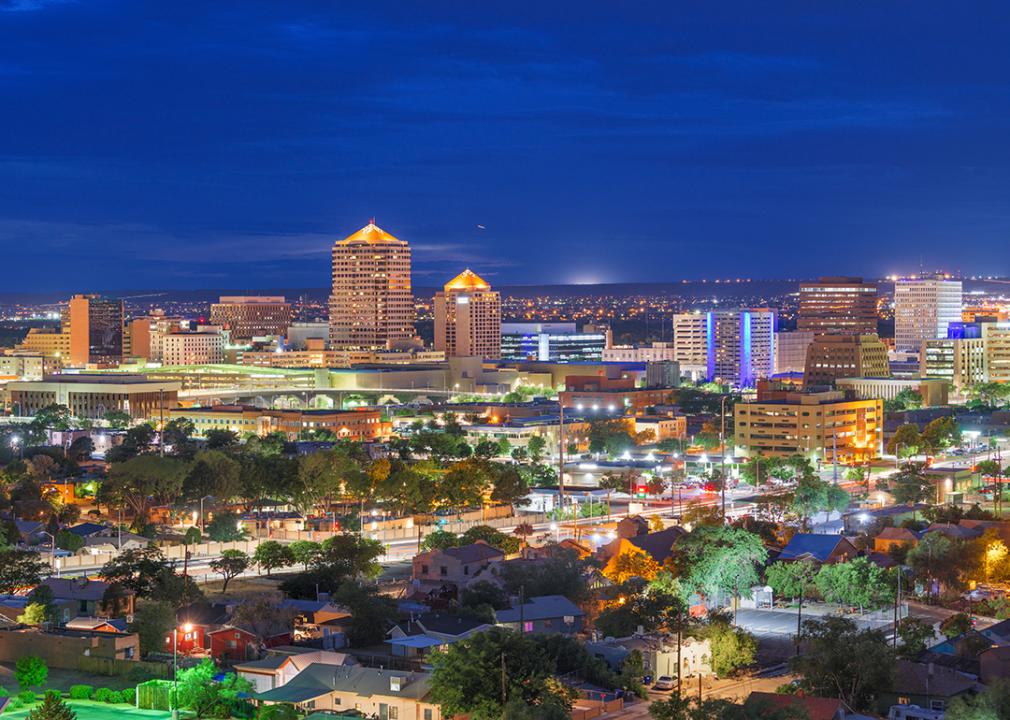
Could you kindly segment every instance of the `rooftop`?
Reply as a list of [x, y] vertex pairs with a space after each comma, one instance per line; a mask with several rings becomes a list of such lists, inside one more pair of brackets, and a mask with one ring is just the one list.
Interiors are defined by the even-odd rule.
[[405, 242], [388, 233], [375, 225], [374, 220], [369, 223], [358, 231], [337, 242], [338, 245], [366, 244], [372, 245], [379, 244], [399, 244], [406, 245]]

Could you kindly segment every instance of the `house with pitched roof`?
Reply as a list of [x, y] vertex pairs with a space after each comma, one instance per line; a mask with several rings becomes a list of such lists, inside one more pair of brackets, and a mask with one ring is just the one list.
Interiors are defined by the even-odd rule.
[[858, 552], [854, 545], [841, 535], [804, 533], [796, 533], [778, 555], [777, 560], [782, 561], [810, 560], [819, 564], [831, 564], [848, 561], [856, 557]]
[[898, 660], [895, 665], [894, 678], [890, 689], [879, 696], [877, 710], [885, 714], [892, 705], [912, 705], [936, 711], [944, 711], [952, 698], [975, 695], [983, 689], [976, 677], [951, 668], [932, 663], [919, 663], [906, 660]]
[[844, 706], [840, 700], [834, 698], [761, 692], [752, 692], [747, 698], [744, 704], [746, 709], [754, 713], [769, 714], [795, 708], [800, 709], [808, 720], [844, 720], [847, 714]]
[[495, 611], [495, 621], [497, 625], [526, 633], [552, 633], [573, 634], [581, 632], [584, 612], [569, 599], [561, 595], [548, 595], [529, 598], [526, 602], [511, 608]]
[[264, 704], [291, 703], [306, 711], [326, 711], [334, 713], [355, 710], [367, 716], [391, 720], [444, 720], [440, 707], [429, 701], [430, 677], [428, 673], [398, 671], [358, 666], [337, 666], [315, 663], [306, 668], [285, 685], [254, 695], [254, 699]]
[[390, 630], [387, 642], [391, 647], [392, 655], [411, 658], [425, 656], [430, 650], [443, 648], [448, 645], [489, 629], [491, 625], [480, 620], [449, 613], [427, 612], [395, 626]]
[[627, 537], [618, 537], [612, 541], [600, 547], [597, 554], [599, 560], [604, 563], [604, 575], [608, 574], [608, 567], [615, 562], [617, 557], [628, 552], [642, 551], [648, 555], [661, 566], [673, 557], [675, 543], [686, 534], [685, 530], [678, 526], [672, 526], [661, 531], [636, 535]]
[[316, 663], [335, 666], [354, 665], [358, 662], [353, 656], [344, 653], [307, 649], [303, 652], [293, 654], [279, 653], [271, 653], [261, 659], [236, 664], [233, 669], [240, 676], [251, 682], [255, 692], [264, 692], [271, 689], [284, 686], [308, 666]]
[[905, 546], [909, 549], [918, 544], [921, 534], [914, 531], [908, 528], [900, 527], [885, 527], [874, 539], [874, 551], [881, 553], [888, 553], [892, 547], [899, 546]]
[[412, 579], [420, 587], [428, 587], [446, 585], [453, 585], [460, 590], [493, 565], [502, 562], [505, 558], [505, 553], [483, 541], [479, 540], [474, 543], [451, 548], [431, 550], [418, 554], [413, 558]]

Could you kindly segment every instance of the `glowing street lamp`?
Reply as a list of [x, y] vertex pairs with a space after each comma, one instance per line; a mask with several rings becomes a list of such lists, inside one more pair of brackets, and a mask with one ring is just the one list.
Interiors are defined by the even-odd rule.
[[[177, 655], [177, 641], [179, 629], [177, 624], [173, 629], [173, 683], [174, 687], [173, 691], [172, 708], [172, 720], [178, 720], [179, 715], [178, 710], [178, 689], [177, 674], [178, 670]], [[185, 623], [181, 629], [187, 634], [191, 633], [194, 626], [190, 623]]]

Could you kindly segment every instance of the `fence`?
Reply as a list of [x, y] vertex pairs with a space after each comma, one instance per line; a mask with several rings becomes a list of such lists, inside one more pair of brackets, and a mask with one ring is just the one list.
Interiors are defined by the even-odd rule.
[[[226, 542], [210, 542], [188, 545], [166, 545], [158, 547], [167, 559], [182, 562], [185, 558], [186, 549], [190, 551], [190, 561], [219, 556], [225, 550], [239, 550], [251, 555], [260, 543], [260, 538], [240, 541]], [[76, 555], [56, 558], [55, 565], [61, 572], [71, 572], [81, 570], [90, 570], [99, 568], [107, 562], [115, 558], [118, 553], [104, 553], [95, 555], [89, 554]]]
[[127, 676], [133, 673], [143, 673], [161, 678], [167, 678], [171, 676], [171, 665], [167, 663], [118, 659], [88, 656], [82, 656], [77, 659], [77, 669], [84, 672], [109, 676]]

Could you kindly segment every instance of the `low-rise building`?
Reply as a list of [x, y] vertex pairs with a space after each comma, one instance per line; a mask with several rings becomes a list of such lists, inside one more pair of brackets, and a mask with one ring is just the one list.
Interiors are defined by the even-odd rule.
[[525, 633], [551, 633], [574, 634], [581, 631], [584, 612], [569, 599], [561, 595], [549, 595], [530, 598], [520, 605], [495, 612], [495, 621], [497, 625]]
[[622, 414], [626, 412], [641, 413], [650, 407], [666, 402], [672, 392], [670, 388], [638, 388], [630, 378], [612, 378], [596, 375], [574, 375], [566, 377], [566, 389], [559, 393], [559, 402], [566, 408], [573, 408], [579, 413]]
[[842, 535], [831, 534], [796, 533], [778, 555], [777, 560], [782, 561], [790, 561], [809, 560], [818, 564], [831, 564], [848, 561], [858, 556], [858, 549]]
[[836, 458], [840, 462], [862, 462], [879, 456], [883, 439], [883, 408], [881, 400], [847, 400], [841, 392], [785, 393], [781, 399], [738, 403], [734, 406], [736, 447], [735, 455], [749, 457], [758, 454], [773, 457], [786, 457], [797, 454], [830, 462]]
[[481, 540], [471, 544], [451, 548], [431, 550], [415, 555], [412, 562], [412, 577], [415, 583], [422, 585], [453, 585], [462, 589], [477, 576], [494, 564], [499, 563], [505, 559], [505, 553]]
[[44, 381], [12, 382], [7, 385], [11, 403], [17, 415], [32, 416], [42, 409], [55, 404], [66, 406], [74, 418], [101, 419], [109, 412], [123, 412], [135, 419], [156, 418], [177, 406], [181, 383], [151, 380], [141, 375], [80, 373], [48, 376]]
[[855, 398], [863, 400], [869, 399], [894, 400], [903, 390], [911, 390], [919, 394], [924, 407], [943, 406], [948, 404], [948, 381], [936, 378], [896, 378], [850, 377], [837, 379], [835, 385], [838, 390], [850, 392]]
[[254, 692], [260, 693], [275, 688], [284, 686], [303, 670], [313, 664], [336, 666], [356, 665], [357, 661], [353, 656], [346, 653], [298, 648], [303, 651], [290, 654], [270, 652], [265, 658], [236, 664], [233, 669], [238, 675], [252, 683]]
[[252, 433], [263, 437], [273, 432], [282, 432], [291, 440], [297, 439], [303, 431], [316, 430], [328, 430], [338, 438], [362, 441], [372, 441], [389, 435], [390, 425], [382, 420], [381, 411], [364, 409], [350, 411], [334, 410], [309, 410], [262, 408], [245, 405], [217, 405], [208, 407], [177, 408], [168, 412], [168, 419], [185, 418], [192, 422], [198, 436], [204, 435], [210, 430], [230, 430], [241, 435]]

